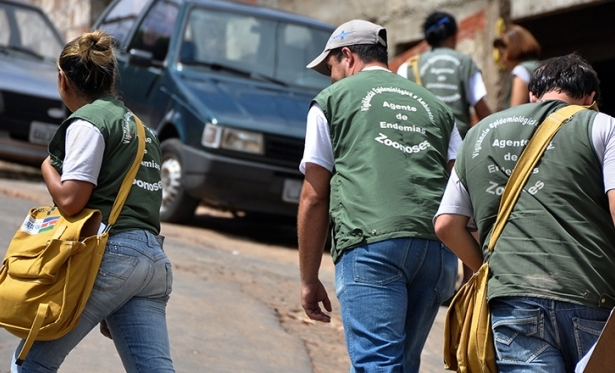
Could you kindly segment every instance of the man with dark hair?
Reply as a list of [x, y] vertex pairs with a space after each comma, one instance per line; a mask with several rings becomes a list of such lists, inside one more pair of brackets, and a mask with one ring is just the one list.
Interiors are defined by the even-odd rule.
[[[615, 139], [615, 118], [587, 108], [572, 116], [556, 134], [529, 177], [496, 244], [493, 254], [488, 258], [491, 272], [488, 289], [498, 369], [502, 372], [573, 372], [577, 362], [596, 341], [615, 303]], [[518, 158], [537, 128], [552, 112], [571, 104], [589, 106], [599, 95], [599, 81], [594, 70], [576, 54], [546, 60], [533, 72], [529, 85], [531, 103], [514, 107], [490, 116], [471, 129], [465, 139], [435, 220], [437, 235], [475, 272], [481, 265], [505, 185]], [[466, 227], [470, 217], [476, 221], [481, 243], [476, 242]]]
[[367, 21], [353, 20], [342, 25], [332, 33], [323, 53], [307, 66], [330, 77], [334, 84], [325, 89], [313, 100], [308, 114], [305, 149], [300, 168], [305, 175], [298, 216], [299, 249], [303, 308], [311, 319], [329, 323], [331, 317], [319, 307], [331, 312], [331, 304], [326, 291], [319, 278], [319, 271], [329, 227], [331, 236], [331, 252], [336, 268], [336, 293], [340, 301], [342, 319], [353, 372], [418, 372], [421, 352], [440, 304], [452, 295], [458, 259], [437, 240], [431, 221], [436, 211], [461, 140], [451, 110], [427, 90], [387, 70], [386, 29]]

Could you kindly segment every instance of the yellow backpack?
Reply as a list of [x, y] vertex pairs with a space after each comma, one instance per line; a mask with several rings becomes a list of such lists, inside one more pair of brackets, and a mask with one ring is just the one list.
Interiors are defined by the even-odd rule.
[[123, 182], [110, 214], [109, 223], [102, 233], [97, 234], [103, 216], [99, 210], [85, 209], [75, 216], [65, 217], [56, 206], [47, 206], [31, 209], [10, 243], [0, 270], [0, 325], [12, 334], [26, 340], [17, 359], [17, 364], [21, 365], [35, 340], [52, 340], [60, 338], [76, 327], [93, 287], [104, 252], [110, 227], [115, 223], [128, 194], [141, 162], [145, 147], [145, 134], [143, 125], [136, 116], [139, 144], [137, 155]]

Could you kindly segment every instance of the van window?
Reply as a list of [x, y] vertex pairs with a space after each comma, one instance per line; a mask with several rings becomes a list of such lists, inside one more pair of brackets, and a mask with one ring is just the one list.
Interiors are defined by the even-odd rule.
[[117, 2], [105, 17], [100, 23], [99, 28], [105, 31], [120, 42], [125, 41], [127, 34], [138, 17], [141, 11], [148, 0], [123, 0], [118, 2]]
[[160, 61], [164, 60], [168, 51], [170, 40], [179, 10], [176, 4], [168, 2], [160, 1], [153, 6], [146, 15], [138, 29], [131, 44], [128, 49], [137, 49], [152, 52], [154, 60]]
[[277, 42], [278, 48], [276, 54], [276, 77], [282, 80], [292, 82], [301, 85], [320, 89], [330, 85], [330, 78], [322, 75], [310, 69], [305, 66], [321, 53], [328, 40], [330, 33], [324, 31], [311, 29], [302, 25], [288, 24], [282, 24], [279, 29]]
[[0, 8], [0, 45], [7, 46], [9, 45], [10, 35], [11, 37], [10, 26], [5, 8]]
[[328, 39], [330, 31], [309, 28], [302, 25], [284, 23], [243, 14], [200, 8], [193, 8], [190, 13], [183, 34], [182, 48], [180, 54], [180, 62], [198, 64], [217, 64], [283, 81], [288, 84], [321, 89], [330, 84], [330, 79], [304, 67], [319, 54]]

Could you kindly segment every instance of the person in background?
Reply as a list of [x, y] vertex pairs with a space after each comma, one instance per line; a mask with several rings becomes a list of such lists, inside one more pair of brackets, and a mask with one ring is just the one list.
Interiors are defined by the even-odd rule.
[[[430, 50], [418, 56], [418, 68], [422, 85], [431, 91], [451, 108], [455, 117], [457, 127], [463, 140], [468, 131], [474, 123], [471, 117], [470, 107], [474, 108], [477, 120], [481, 120], [492, 113], [486, 101], [487, 92], [480, 69], [471, 57], [455, 50], [457, 42], [458, 28], [455, 18], [449, 13], [436, 11], [430, 14], [425, 20], [422, 26], [425, 40], [431, 46]], [[459, 275], [456, 287], [462, 286], [474, 273], [467, 266], [460, 264]], [[416, 78], [409, 60], [401, 65], [398, 70], [398, 74], [416, 82]]]
[[[503, 373], [524, 372], [574, 372], [577, 363], [595, 343], [615, 303], [615, 171], [615, 118], [586, 108], [572, 116], [557, 132], [531, 174], [520, 195], [489, 259], [490, 272], [488, 294], [498, 371]], [[540, 124], [553, 112], [568, 105], [589, 105], [599, 98], [599, 79], [591, 66], [575, 54], [549, 59], [541, 63], [533, 73], [529, 85], [531, 103], [515, 107], [493, 114], [475, 126], [464, 141], [435, 219], [436, 234], [475, 272], [482, 264], [492, 229], [495, 222], [502, 193], [517, 159]], [[480, 239], [478, 244], [465, 227], [471, 217], [477, 222]]]
[[[160, 168], [161, 156], [160, 146], [154, 133], [146, 128], [145, 153], [132, 188], [114, 226], [110, 228], [110, 235], [94, 287], [76, 328], [57, 340], [35, 342], [22, 365], [18, 367], [13, 356], [11, 373], [40, 372], [56, 372], [68, 354], [96, 325], [100, 324], [102, 333], [113, 340], [126, 372], [174, 372], [170, 351], [165, 312], [172, 286], [171, 264], [162, 248], [163, 237], [159, 236], [160, 226], [159, 212], [162, 196]], [[100, 209], [103, 216], [103, 224], [107, 223], [112, 206], [124, 177], [137, 154], [138, 140], [135, 116], [113, 95], [115, 84], [117, 63], [113, 51], [112, 38], [103, 31], [86, 33], [66, 44], [58, 60], [58, 89], [63, 102], [72, 113], [59, 127], [49, 146], [49, 156], [41, 166], [43, 178], [54, 202], [68, 217], [77, 214], [84, 208]], [[23, 340], [15, 353], [20, 351]]]
[[498, 65], [504, 68], [509, 74], [504, 96], [504, 108], [508, 108], [529, 102], [529, 94], [528, 85], [530, 76], [537, 66], [541, 53], [541, 48], [539, 43], [529, 31], [521, 26], [512, 24], [499, 36], [494, 39], [493, 45], [498, 51], [499, 60], [497, 61]]
[[331, 251], [336, 273], [336, 293], [341, 305], [341, 315], [353, 372], [419, 372], [421, 352], [441, 303], [453, 294], [458, 258], [436, 238], [431, 219], [435, 213], [461, 140], [451, 110], [430, 92], [390, 71], [388, 67], [386, 29], [364, 20], [352, 20], [340, 26], [332, 33], [323, 52], [306, 67], [331, 77], [333, 84], [319, 93], [312, 102], [307, 117], [307, 131], [304, 155], [299, 168], [305, 175], [298, 213], [298, 234], [302, 305], [309, 318], [329, 323], [331, 307], [327, 292], [318, 275], [329, 228], [332, 237]]
[[[480, 70], [471, 57], [455, 50], [457, 42], [458, 27], [455, 19], [450, 13], [436, 11], [430, 14], [422, 25], [425, 39], [430, 46], [430, 50], [418, 56], [418, 68], [421, 84], [433, 93], [451, 108], [455, 117], [458, 130], [463, 139], [472, 124], [470, 108], [474, 108], [477, 119], [480, 120], [492, 113], [486, 101], [487, 92]], [[413, 81], [418, 82], [413, 70], [411, 59], [401, 64], [396, 73]]]

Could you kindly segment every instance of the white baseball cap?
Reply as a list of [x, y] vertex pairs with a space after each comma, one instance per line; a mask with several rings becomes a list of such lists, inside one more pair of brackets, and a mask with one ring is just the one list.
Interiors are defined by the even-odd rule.
[[[352, 20], [341, 25], [333, 32], [328, 41], [323, 52], [311, 62], [306, 67], [314, 70], [326, 76], [330, 76], [330, 72], [326, 66], [325, 61], [331, 50], [347, 46], [364, 44], [380, 44], [387, 48], [386, 33], [385, 28], [370, 22], [362, 20]], [[379, 35], [384, 29], [383, 37]]]

